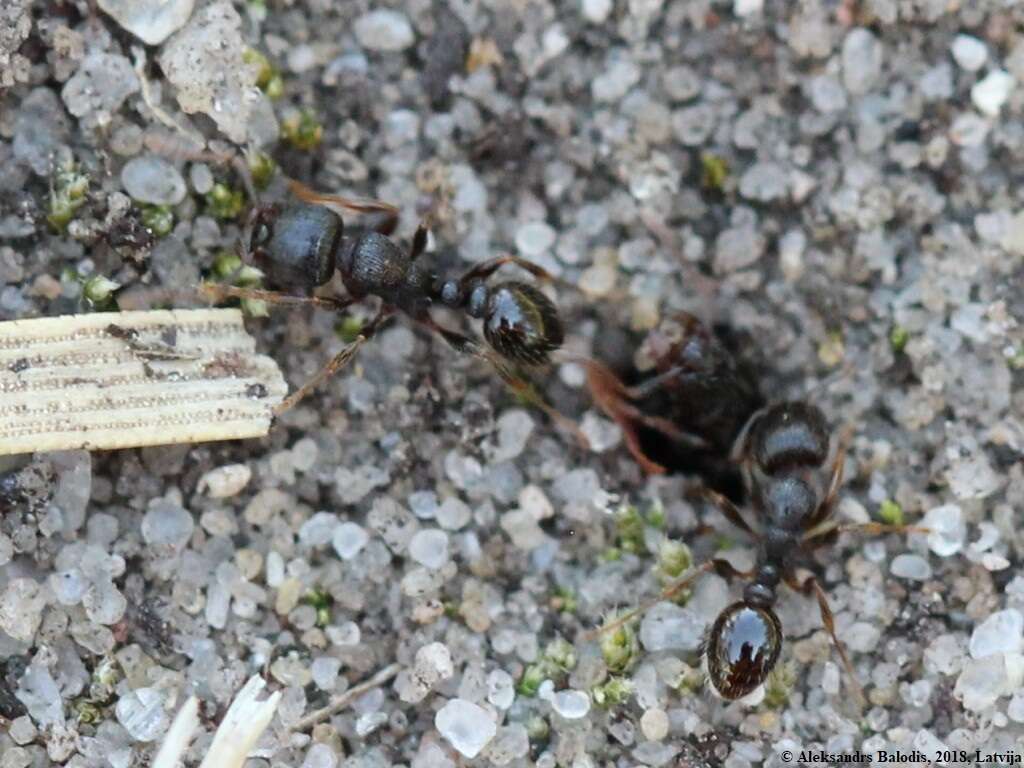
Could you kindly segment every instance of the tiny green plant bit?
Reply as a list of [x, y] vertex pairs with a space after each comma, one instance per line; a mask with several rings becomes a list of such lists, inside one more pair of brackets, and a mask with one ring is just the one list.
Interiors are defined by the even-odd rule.
[[333, 599], [331, 595], [323, 590], [319, 589], [313, 589], [303, 598], [303, 602], [316, 610], [316, 623], [318, 627], [324, 627], [330, 624], [331, 620], [331, 607], [333, 603]]
[[[609, 671], [617, 673], [623, 672], [632, 666], [638, 657], [639, 651], [639, 643], [635, 632], [629, 623], [623, 623], [606, 633], [602, 633], [600, 637], [600, 645], [602, 656]], [[617, 620], [617, 616], [605, 621], [610, 624]]]
[[258, 151], [251, 151], [247, 156], [247, 162], [253, 183], [257, 189], [264, 189], [268, 186], [276, 171], [277, 167], [270, 155], [264, 152]]
[[657, 573], [660, 581], [665, 585], [678, 579], [693, 565], [692, 553], [685, 543], [666, 538], [660, 543], [658, 553]]
[[889, 341], [892, 351], [897, 354], [903, 352], [909, 340], [909, 331], [905, 328], [896, 324], [890, 331], [889, 336]]
[[117, 311], [117, 305], [113, 294], [121, 287], [119, 283], [112, 281], [101, 275], [94, 275], [84, 282], [82, 295], [89, 307], [97, 311]]
[[762, 704], [767, 710], [778, 710], [785, 706], [791, 696], [796, 680], [796, 674], [794, 666], [791, 662], [783, 662], [770, 672], [765, 683], [765, 697]]
[[557, 587], [554, 592], [550, 601], [551, 607], [562, 613], [571, 614], [575, 613], [578, 608], [578, 600], [575, 591], [568, 587]]
[[645, 552], [644, 534], [645, 522], [637, 507], [630, 505], [625, 505], [618, 510], [615, 517], [615, 522], [618, 539], [618, 546], [624, 552], [637, 554]]
[[887, 499], [881, 503], [878, 512], [878, 516], [881, 521], [887, 524], [900, 526], [904, 525], [904, 516], [902, 508], [897, 502]]
[[246, 201], [244, 193], [240, 190], [234, 189], [222, 182], [217, 182], [206, 195], [208, 213], [215, 218], [222, 220], [230, 220], [237, 219], [244, 209]]
[[[260, 288], [264, 273], [255, 267], [245, 264], [236, 253], [229, 251], [221, 251], [214, 259], [212, 274], [220, 282], [233, 286], [245, 289]], [[264, 317], [269, 314], [266, 301], [252, 297], [241, 297], [240, 305], [245, 315], [253, 317]]]
[[281, 74], [271, 63], [267, 57], [256, 49], [248, 48], [243, 52], [243, 62], [257, 66], [256, 84], [270, 99], [277, 100], [283, 93], [283, 80]]
[[363, 329], [364, 323], [362, 319], [353, 315], [345, 315], [338, 323], [335, 328], [335, 332], [339, 339], [348, 344], [353, 343], [358, 337]]
[[725, 159], [718, 155], [704, 152], [701, 156], [701, 187], [714, 192], [721, 192], [729, 175], [729, 167]]
[[70, 160], [57, 169], [51, 182], [47, 220], [54, 231], [58, 233], [63, 233], [79, 208], [85, 203], [89, 185], [88, 176], [79, 172], [73, 160]]
[[607, 710], [613, 709], [625, 703], [633, 692], [633, 684], [629, 679], [616, 676], [609, 679], [604, 683], [594, 687], [591, 691], [593, 701], [600, 708]]
[[517, 693], [523, 696], [530, 697], [535, 697], [541, 684], [548, 677], [545, 673], [545, 668], [543, 664], [539, 663], [535, 663], [527, 666], [524, 670], [523, 674], [516, 686]]
[[160, 238], [164, 237], [172, 232], [174, 225], [174, 216], [170, 206], [166, 205], [153, 205], [147, 204], [142, 207], [142, 223], [155, 237]]
[[571, 670], [575, 667], [577, 660], [575, 649], [572, 644], [559, 637], [549, 643], [544, 652], [544, 660], [548, 662], [556, 671], [567, 672]]
[[311, 151], [320, 145], [323, 134], [323, 127], [312, 110], [308, 109], [304, 109], [293, 112], [282, 121], [282, 135], [292, 146], [301, 151]]

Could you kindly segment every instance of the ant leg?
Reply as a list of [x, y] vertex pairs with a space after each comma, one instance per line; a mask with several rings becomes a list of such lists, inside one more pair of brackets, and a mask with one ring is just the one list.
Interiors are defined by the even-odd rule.
[[841, 433], [835, 456], [833, 460], [829, 484], [825, 496], [814, 513], [806, 522], [805, 528], [810, 530], [828, 520], [832, 512], [842, 481], [847, 447], [852, 435], [852, 429], [848, 427]]
[[729, 521], [755, 538], [760, 538], [759, 536], [746, 521], [737, 507], [727, 498], [721, 494], [708, 488], [701, 488], [701, 494], [722, 512]]
[[424, 251], [427, 244], [429, 228], [430, 224], [428, 219], [424, 219], [419, 224], [413, 238], [409, 257], [411, 261], [415, 261]]
[[310, 305], [335, 311], [341, 311], [354, 304], [354, 300], [312, 296], [306, 297], [271, 291], [233, 286], [207, 282], [203, 282], [196, 290], [204, 297], [213, 301], [220, 301], [230, 298], [238, 298], [264, 301], [271, 304], [295, 306], [300, 305]]
[[480, 279], [487, 279], [502, 266], [509, 264], [514, 264], [529, 272], [539, 279], [551, 281], [556, 280], [555, 276], [535, 263], [510, 254], [506, 254], [483, 262], [469, 269], [460, 279], [460, 283], [464, 285], [473, 280]]
[[531, 383], [506, 365], [503, 361], [472, 339], [462, 334], [445, 328], [436, 322], [428, 313], [425, 312], [415, 320], [442, 336], [456, 351], [483, 359], [490, 363], [507, 386], [531, 405], [545, 413], [553, 422], [572, 435], [584, 450], [589, 450], [590, 445], [589, 441], [577, 425], [544, 400]]
[[589, 641], [595, 639], [602, 634], [613, 631], [624, 625], [637, 616], [645, 612], [658, 603], [672, 598], [682, 590], [704, 575], [712, 571], [726, 579], [737, 578], [749, 578], [753, 577], [753, 571], [741, 571], [733, 567], [728, 561], [721, 559], [712, 559], [692, 569], [675, 582], [661, 591], [658, 596], [649, 600], [605, 625], [589, 632], [584, 635], [584, 639]]
[[347, 198], [343, 196], [319, 193], [303, 184], [290, 178], [287, 183], [293, 194], [302, 201], [323, 206], [335, 211], [348, 210], [360, 213], [375, 213], [384, 214], [384, 219], [375, 229], [382, 234], [391, 235], [397, 226], [399, 215], [399, 209], [395, 206], [380, 200]]
[[848, 657], [844, 646], [836, 634], [835, 628], [834, 617], [828, 602], [827, 597], [816, 576], [810, 575], [802, 584], [794, 578], [786, 580], [789, 586], [807, 596], [814, 595], [818, 602], [822, 622], [832, 641], [840, 657], [852, 685], [853, 690], [861, 705], [866, 704], [866, 699], [851, 662]]
[[381, 307], [374, 319], [362, 329], [356, 339], [348, 345], [325, 365], [311, 378], [297, 390], [285, 399], [272, 410], [276, 417], [293, 407], [323, 382], [335, 374], [351, 361], [360, 347], [374, 335], [383, 323], [395, 310], [391, 307], [386, 305]]

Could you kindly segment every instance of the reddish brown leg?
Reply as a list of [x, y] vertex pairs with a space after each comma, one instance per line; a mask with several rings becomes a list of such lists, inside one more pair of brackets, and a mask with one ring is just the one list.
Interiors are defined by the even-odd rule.
[[213, 301], [219, 301], [229, 298], [237, 298], [264, 301], [270, 304], [295, 306], [304, 305], [310, 305], [335, 311], [344, 310], [355, 302], [349, 299], [340, 299], [312, 296], [306, 297], [259, 289], [247, 288], [214, 283], [204, 282], [197, 288], [200, 294]]
[[723, 513], [728, 520], [757, 539], [758, 535], [747, 522], [740, 511], [728, 498], [717, 492], [707, 488], [702, 488], [702, 494]]
[[747, 579], [753, 577], [753, 571], [741, 571], [733, 567], [728, 561], [721, 559], [712, 559], [692, 569], [675, 582], [664, 589], [654, 598], [620, 616], [613, 621], [584, 635], [584, 640], [592, 640], [600, 635], [617, 629], [660, 602], [670, 599], [702, 576], [712, 571], [726, 579], [737, 578]]
[[321, 205], [336, 211], [345, 210], [368, 214], [383, 214], [385, 218], [375, 229], [386, 236], [393, 233], [398, 223], [399, 211], [397, 207], [379, 200], [349, 198], [338, 195], [320, 193], [295, 180], [288, 180], [288, 184], [293, 194], [299, 199], [309, 203]]
[[318, 386], [338, 372], [353, 359], [358, 349], [376, 333], [384, 322], [395, 310], [391, 307], [383, 305], [373, 320], [361, 330], [357, 338], [334, 357], [303, 385], [274, 408], [274, 414], [278, 415], [292, 408]]
[[529, 272], [539, 279], [551, 281], [556, 278], [537, 264], [513, 255], [506, 254], [481, 263], [469, 269], [460, 279], [460, 284], [464, 286], [470, 281], [479, 279], [483, 280], [488, 278], [502, 266], [509, 264], [514, 264]]
[[863, 706], [866, 702], [864, 694], [855, 672], [846, 652], [845, 647], [839, 639], [835, 630], [834, 618], [825, 593], [817, 579], [814, 575], [810, 575], [802, 584], [795, 577], [785, 580], [789, 586], [807, 596], [814, 595], [818, 602], [822, 622], [831, 639], [844, 667], [860, 705]]

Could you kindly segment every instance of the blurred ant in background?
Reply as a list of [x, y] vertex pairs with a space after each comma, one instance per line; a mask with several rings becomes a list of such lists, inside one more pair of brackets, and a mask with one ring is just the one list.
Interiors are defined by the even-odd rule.
[[[381, 300], [377, 315], [361, 329], [357, 338], [274, 410], [278, 414], [291, 408], [314, 388], [345, 366], [391, 315], [399, 312], [441, 336], [454, 350], [489, 361], [510, 388], [570, 432], [585, 446], [587, 442], [577, 425], [547, 404], [520, 370], [545, 366], [564, 340], [564, 330], [555, 304], [535, 286], [521, 281], [503, 281], [490, 286], [487, 281], [502, 265], [515, 264], [543, 281], [554, 278], [537, 264], [515, 256], [503, 255], [478, 264], [456, 279], [441, 279], [421, 257], [427, 245], [429, 221], [421, 222], [407, 251], [389, 238], [398, 223], [397, 208], [377, 200], [355, 200], [335, 195], [320, 194], [292, 180], [289, 185], [298, 202], [290, 205], [258, 205], [251, 211], [243, 235], [243, 255], [265, 269], [270, 280], [282, 288], [303, 291], [304, 296], [206, 283], [202, 290], [213, 298], [236, 297], [290, 305], [309, 304], [341, 311], [371, 295]], [[438, 304], [482, 320], [485, 344], [436, 323], [429, 310]], [[351, 238], [345, 238], [342, 210], [383, 216], [376, 226]], [[346, 298], [311, 296], [313, 290], [329, 281], [337, 269], [348, 294]]]

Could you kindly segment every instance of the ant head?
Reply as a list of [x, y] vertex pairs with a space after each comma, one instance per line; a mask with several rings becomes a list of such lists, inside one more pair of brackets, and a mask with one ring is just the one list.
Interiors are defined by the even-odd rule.
[[547, 363], [550, 353], [563, 344], [564, 332], [556, 307], [544, 294], [531, 284], [519, 282], [503, 282], [489, 289], [481, 283], [473, 287], [468, 297], [467, 311], [472, 316], [482, 318], [484, 335], [489, 345], [504, 358], [528, 365], [541, 365]]
[[771, 406], [758, 417], [752, 426], [748, 439], [751, 453], [756, 463], [762, 470], [770, 475], [791, 467], [802, 466], [818, 467], [824, 463], [829, 451], [829, 435], [824, 415], [818, 408], [802, 401], [776, 404]]
[[782, 629], [779, 620], [771, 608], [763, 604], [753, 604], [746, 600], [734, 603], [723, 610], [713, 625], [708, 638], [705, 651], [708, 676], [716, 692], [724, 698], [734, 700], [746, 696], [763, 683], [777, 661], [782, 646]]
[[298, 204], [281, 209], [277, 206], [259, 206], [250, 214], [249, 237], [249, 251], [259, 260], [273, 282], [282, 287], [312, 288], [326, 283], [334, 272], [336, 256], [343, 232], [342, 218], [325, 206], [310, 204]]

